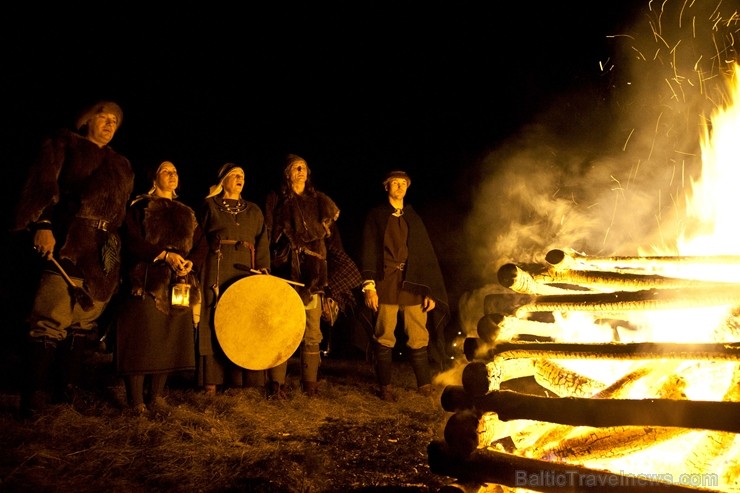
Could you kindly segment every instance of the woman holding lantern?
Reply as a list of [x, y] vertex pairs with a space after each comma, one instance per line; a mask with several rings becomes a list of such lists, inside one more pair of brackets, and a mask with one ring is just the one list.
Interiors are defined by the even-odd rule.
[[117, 373], [124, 378], [128, 402], [135, 413], [143, 414], [148, 408], [165, 406], [162, 395], [169, 374], [177, 372], [194, 372], [195, 366], [194, 327], [197, 323], [200, 310], [200, 290], [196, 272], [202, 264], [205, 254], [205, 247], [194, 211], [176, 199], [179, 179], [175, 164], [165, 160], [156, 169], [152, 187], [147, 194], [136, 197], [131, 203], [122, 229], [123, 285], [116, 327], [115, 363]]

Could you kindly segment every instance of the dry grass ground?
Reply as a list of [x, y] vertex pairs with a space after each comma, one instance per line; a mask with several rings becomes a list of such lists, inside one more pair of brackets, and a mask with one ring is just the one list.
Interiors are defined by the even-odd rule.
[[[168, 408], [136, 417], [126, 410], [124, 384], [113, 375], [110, 354], [92, 351], [88, 363], [90, 377], [83, 384], [84, 393], [75, 405], [56, 405], [34, 420], [17, 419], [18, 396], [11, 383], [0, 390], [0, 492], [135, 492], [332, 492], [389, 491], [434, 492], [453, 480], [430, 472], [426, 449], [431, 440], [440, 437], [447, 417], [440, 404], [441, 387], [433, 397], [424, 397], [415, 392], [415, 381], [407, 361], [394, 361], [394, 383], [400, 400], [395, 404], [382, 401], [374, 394], [375, 382], [370, 364], [362, 358], [324, 357], [320, 371], [322, 397], [311, 400], [295, 389], [287, 401], [266, 400], [257, 388], [226, 392], [210, 398], [193, 389], [186, 377], [172, 378], [167, 391]], [[291, 358], [288, 384], [298, 387], [296, 362]], [[3, 366], [11, 371], [16, 362], [6, 357]]]

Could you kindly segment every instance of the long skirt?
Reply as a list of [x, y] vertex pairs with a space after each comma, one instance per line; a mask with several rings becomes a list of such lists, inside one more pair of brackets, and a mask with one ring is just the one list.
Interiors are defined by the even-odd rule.
[[188, 372], [195, 371], [195, 336], [191, 308], [171, 308], [168, 315], [156, 309], [154, 300], [149, 297], [142, 298], [131, 296], [121, 302], [116, 325], [116, 341], [114, 355], [116, 370], [119, 375]]

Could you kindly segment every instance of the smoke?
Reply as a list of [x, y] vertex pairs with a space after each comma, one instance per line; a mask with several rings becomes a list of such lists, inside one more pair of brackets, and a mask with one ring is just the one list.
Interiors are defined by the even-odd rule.
[[[509, 140], [483, 158], [472, 212], [465, 225], [466, 244], [470, 246], [470, 257], [484, 283], [496, 278], [497, 268], [506, 263], [541, 262], [550, 248], [572, 248], [590, 255], [637, 255], [649, 250], [671, 251], [686, 221], [685, 199], [691, 180], [701, 173], [700, 134], [713, 108], [727, 102], [727, 79], [738, 59], [734, 41], [740, 30], [737, 2], [710, 1], [694, 2], [667, 0], [661, 3], [647, 1], [642, 11], [636, 13], [631, 29], [608, 35], [614, 53], [593, 64], [602, 68], [594, 85], [560, 97]], [[483, 297], [493, 289], [489, 286], [461, 297], [461, 319], [466, 318], [462, 310], [477, 306], [481, 318]], [[474, 334], [474, 326], [463, 329]]]

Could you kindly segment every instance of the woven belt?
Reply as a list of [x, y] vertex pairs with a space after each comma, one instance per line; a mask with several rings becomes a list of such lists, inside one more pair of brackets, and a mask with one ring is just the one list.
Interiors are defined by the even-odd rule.
[[81, 217], [77, 217], [76, 220], [90, 227], [107, 232], [111, 228], [111, 224], [108, 220], [100, 219]]

